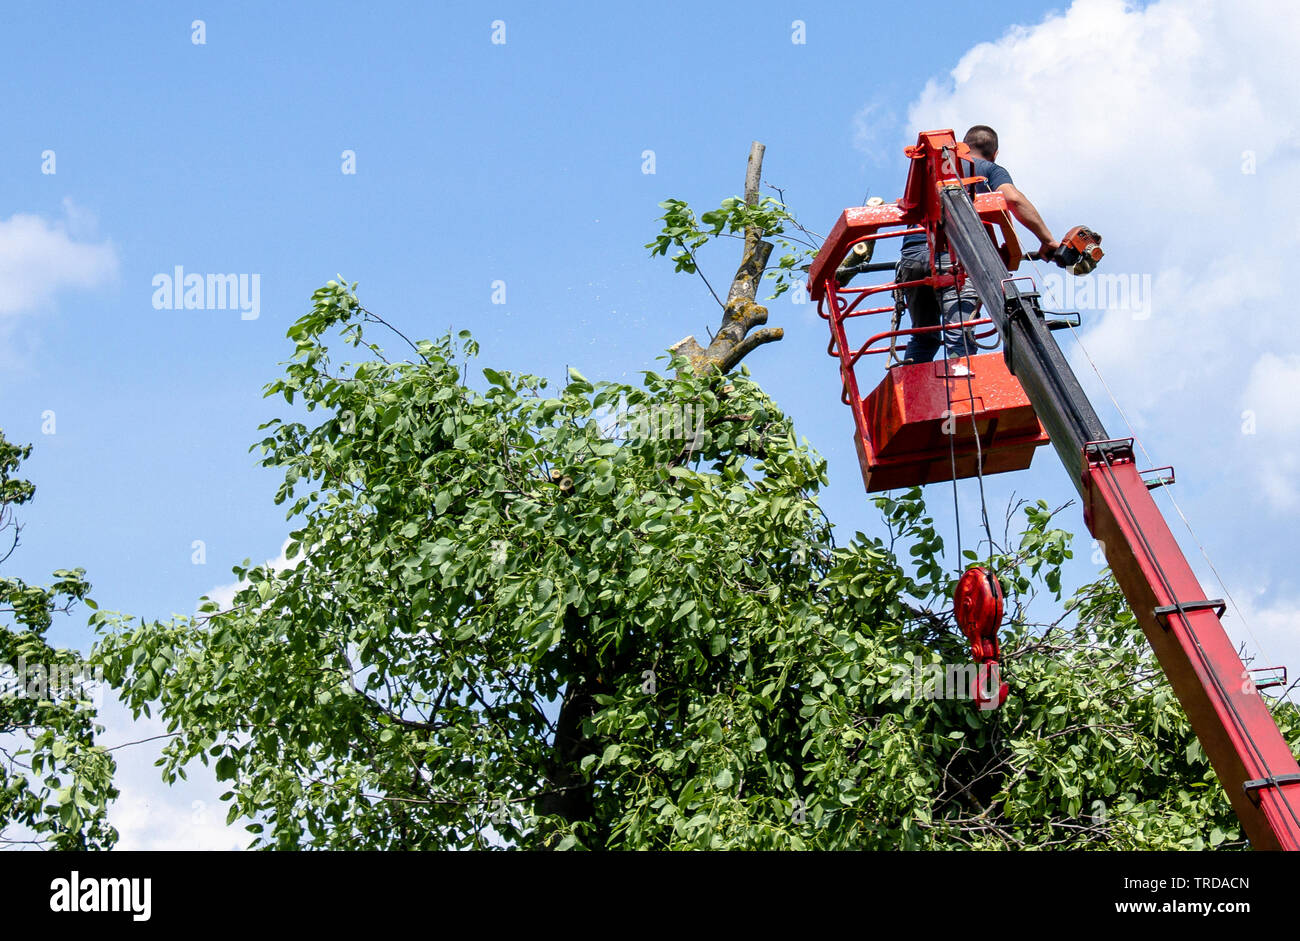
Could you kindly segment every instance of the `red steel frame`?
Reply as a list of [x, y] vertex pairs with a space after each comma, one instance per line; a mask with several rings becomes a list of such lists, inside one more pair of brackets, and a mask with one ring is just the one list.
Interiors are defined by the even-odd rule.
[[1085, 449], [1086, 470], [1082, 482], [1086, 526], [1102, 546], [1116, 579], [1146, 635], [1254, 848], [1300, 851], [1300, 768], [1222, 625], [1223, 604], [1209, 601], [1134, 464], [1131, 441], [1090, 443]]

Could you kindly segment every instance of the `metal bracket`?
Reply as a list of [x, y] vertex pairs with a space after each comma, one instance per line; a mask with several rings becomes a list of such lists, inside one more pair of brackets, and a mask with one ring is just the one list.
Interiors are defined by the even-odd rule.
[[1085, 461], [1095, 458], [1098, 463], [1112, 463], [1116, 460], [1132, 462], [1134, 458], [1133, 450], [1134, 438], [1124, 438], [1122, 439], [1110, 439], [1086, 442], [1084, 446]]
[[1184, 616], [1190, 612], [1213, 609], [1217, 617], [1221, 618], [1226, 610], [1226, 603], [1221, 599], [1185, 602], [1176, 602], [1172, 605], [1156, 607], [1153, 612], [1164, 628], [1169, 629], [1168, 616], [1177, 613]]
[[1293, 784], [1300, 784], [1300, 774], [1285, 774], [1281, 775], [1274, 775], [1261, 779], [1249, 780], [1243, 783], [1243, 789], [1254, 805], [1258, 806], [1259, 801], [1258, 797], [1254, 792], [1267, 787], [1281, 787]]
[[[1001, 279], [1000, 283], [1004, 300], [1004, 310], [1010, 316], [1023, 310], [1019, 302], [1023, 300], [1039, 299], [1041, 296], [1033, 279], [1027, 276], [1014, 276]], [[1015, 282], [1028, 282], [1029, 290], [1022, 290]], [[1033, 307], [1041, 318], [1042, 312], [1038, 304], [1034, 302]]]
[[[1033, 279], [1027, 276], [1010, 276], [999, 281], [1003, 297], [1003, 312], [1009, 325], [1020, 318], [1029, 321], [1029, 314], [1023, 302], [1029, 301], [1029, 308], [1042, 320], [1042, 312], [1038, 302], [1040, 295]], [[1015, 376], [1015, 353], [1013, 340], [1014, 332], [1008, 329], [1005, 331], [1003, 356], [1009, 370]], [[1015, 282], [1028, 282], [1029, 290], [1022, 290]]]
[[1248, 669], [1250, 673], [1273, 674], [1270, 678], [1258, 680], [1251, 679], [1256, 691], [1288, 685], [1288, 674], [1286, 665], [1279, 667], [1265, 667]]
[[1045, 324], [1049, 330], [1058, 330], [1070, 328], [1076, 328], [1081, 326], [1081, 315], [1078, 311], [1070, 312], [1062, 312], [1050, 311], [1043, 314], [1052, 314], [1064, 319], [1045, 319]]
[[1138, 472], [1140, 477], [1162, 471], [1166, 470], [1170, 472], [1167, 477], [1160, 477], [1150, 480], [1143, 481], [1148, 490], [1152, 490], [1167, 486], [1173, 485], [1176, 481], [1173, 466], [1162, 466]]

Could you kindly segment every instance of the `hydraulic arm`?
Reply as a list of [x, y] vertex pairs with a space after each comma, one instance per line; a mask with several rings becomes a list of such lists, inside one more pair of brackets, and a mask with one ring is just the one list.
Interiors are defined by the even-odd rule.
[[1221, 624], [1224, 603], [1207, 599], [1135, 465], [1132, 439], [1110, 440], [1048, 328], [1031, 281], [1012, 277], [974, 209], [969, 193], [957, 178], [935, 180], [942, 209], [943, 235], [1001, 336], [1007, 365], [1023, 386], [1083, 502], [1086, 525], [1103, 548], [1109, 564], [1184, 709], [1254, 848], [1300, 850], [1300, 768]]

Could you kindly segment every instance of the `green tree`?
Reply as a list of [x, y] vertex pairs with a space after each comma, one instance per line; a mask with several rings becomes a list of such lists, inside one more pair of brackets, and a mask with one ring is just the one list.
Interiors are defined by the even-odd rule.
[[[55, 613], [67, 613], [79, 600], [94, 608], [83, 569], [54, 571], [54, 583], [46, 587], [30, 585], [17, 578], [0, 575], [0, 741], [0, 844], [31, 844], [56, 849], [110, 848], [118, 837], [107, 821], [106, 804], [118, 794], [111, 783], [115, 767], [111, 755], [95, 742], [96, 714], [89, 696], [93, 679], [77, 650], [55, 648], [45, 639]], [[15, 445], [0, 434], [0, 563], [7, 562], [19, 544], [20, 528], [13, 509], [30, 501], [36, 492], [32, 483], [15, 476], [32, 447]]]
[[[1241, 842], [1229, 807], [1114, 584], [1105, 578], [1065, 601], [1057, 624], [1029, 624], [1029, 598], [1043, 586], [1056, 597], [1070, 542], [1042, 503], [1025, 507], [1022, 536], [993, 559], [1011, 594], [1006, 663], [1013, 697], [995, 713], [926, 689], [927, 663], [963, 665], [968, 655], [947, 609], [953, 579], [918, 490], [879, 500], [883, 534], [837, 547], [816, 498], [826, 466], [794, 433], [789, 421], [747, 374], [696, 373], [682, 357], [637, 385], [589, 381], [576, 371], [554, 393], [542, 378], [483, 369], [483, 391], [469, 384], [474, 345], [468, 336], [412, 343], [410, 360], [395, 360], [364, 332], [384, 320], [362, 307], [352, 287], [331, 281], [290, 331], [296, 354], [267, 392], [321, 416], [314, 425], [274, 418], [256, 449], [285, 476], [276, 498], [294, 522], [287, 567], [239, 566], [243, 586], [227, 611], [208, 602], [197, 617], [147, 625], [100, 613], [99, 659], [133, 709], [159, 708], [175, 733], [164, 754], [169, 779], [193, 758], [214, 762], [234, 819], [244, 818], [264, 846], [423, 848], [487, 846], [824, 848], [994, 846], [1188, 847]], [[362, 362], [334, 365], [326, 341], [337, 332], [366, 353]]]

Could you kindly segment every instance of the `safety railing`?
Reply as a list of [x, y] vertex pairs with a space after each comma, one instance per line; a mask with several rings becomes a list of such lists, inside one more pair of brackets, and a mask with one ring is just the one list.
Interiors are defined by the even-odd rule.
[[[891, 314], [900, 309], [896, 302], [883, 306], [861, 307], [865, 299], [888, 292], [892, 299], [895, 291], [916, 287], [947, 288], [957, 284], [954, 274], [933, 275], [903, 282], [892, 280], [879, 284], [852, 287], [840, 285], [836, 277], [827, 278], [823, 284], [824, 295], [817, 303], [817, 315], [829, 322], [831, 336], [827, 348], [827, 354], [840, 360], [842, 383], [841, 401], [854, 409], [855, 419], [866, 418], [860, 414], [862, 397], [857, 383], [856, 368], [862, 357], [896, 351], [898, 339], [950, 331], [969, 331], [976, 342], [998, 335], [991, 318], [983, 317], [952, 323], [921, 327], [891, 326], [889, 330], [877, 332], [855, 348], [848, 343], [845, 322], [853, 318]], [[830, 271], [837, 272], [856, 244], [925, 233], [925, 228], [911, 227], [899, 230], [878, 232], [858, 238], [846, 245], [842, 257], [835, 259]], [[979, 327], [988, 327], [983, 332], [975, 331]], [[860, 420], [859, 428], [866, 427]]]

